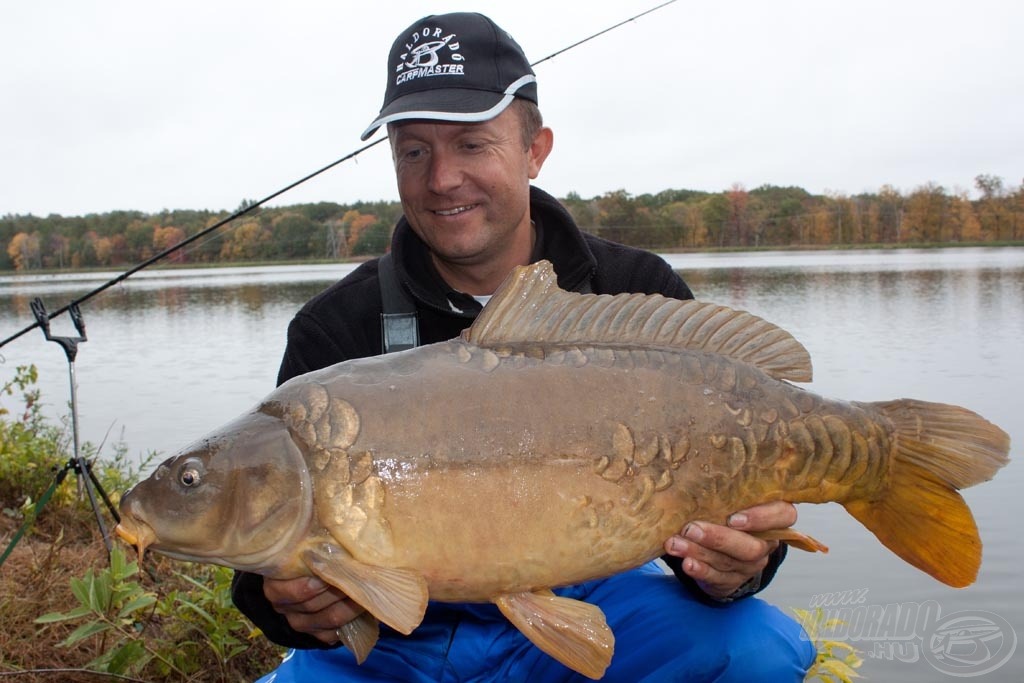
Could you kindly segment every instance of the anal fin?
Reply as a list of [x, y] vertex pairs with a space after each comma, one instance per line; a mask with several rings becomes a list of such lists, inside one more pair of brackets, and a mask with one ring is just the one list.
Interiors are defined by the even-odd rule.
[[614, 649], [614, 637], [600, 608], [584, 602], [554, 595], [550, 590], [497, 596], [492, 600], [506, 617], [532, 642], [543, 651], [566, 666], [591, 679], [600, 679], [610, 663]]
[[382, 622], [407, 636], [422, 622], [428, 600], [428, 591], [426, 582], [422, 575], [409, 569], [376, 566], [359, 562], [342, 549], [331, 545], [328, 552], [311, 549], [304, 552], [303, 558], [311, 571], [324, 581], [338, 588]]
[[751, 535], [764, 540], [776, 540], [784, 542], [793, 547], [810, 552], [819, 552], [828, 553], [829, 548], [817, 540], [810, 536], [791, 528], [785, 528], [754, 532], [750, 532]]

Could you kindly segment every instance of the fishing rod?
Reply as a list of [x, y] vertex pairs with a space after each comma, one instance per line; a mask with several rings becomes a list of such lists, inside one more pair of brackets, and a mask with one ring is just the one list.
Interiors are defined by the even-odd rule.
[[678, 0], [667, 0], [666, 2], [651, 8], [622, 21], [576, 42], [541, 59], [531, 63], [531, 67], [536, 66], [568, 51], [591, 40], [633, 21], [673, 3]]
[[[167, 248], [150, 258], [144, 261], [49, 314], [50, 318], [70, 310], [140, 271], [242, 216], [254, 211], [265, 203], [311, 179], [373, 147], [387, 138], [380, 138], [317, 170], [260, 200], [245, 204], [229, 216], [185, 239]], [[1, 347], [39, 326], [38, 321], [0, 342]]]
[[[50, 313], [49, 318], [62, 314], [71, 310], [113, 286], [126, 280], [133, 275], [239, 218], [258, 209], [262, 205], [346, 161], [353, 158], [386, 140], [385, 136], [363, 146], [350, 153], [257, 201], [247, 203], [225, 218], [187, 238], [173, 245]], [[661, 4], [643, 11], [567, 46], [531, 63], [531, 67], [536, 66], [624, 25], [676, 2], [678, 0], [668, 0]], [[40, 326], [39, 320], [0, 342], [0, 348]]]

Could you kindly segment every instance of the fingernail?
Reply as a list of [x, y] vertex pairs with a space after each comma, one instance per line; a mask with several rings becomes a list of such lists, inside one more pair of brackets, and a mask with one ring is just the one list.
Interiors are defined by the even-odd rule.
[[728, 518], [728, 526], [736, 528], [742, 528], [747, 526], [748, 522], [748, 516], [744, 513], [735, 513]]
[[685, 527], [683, 535], [687, 538], [699, 542], [704, 538], [704, 530], [698, 525], [691, 523]]

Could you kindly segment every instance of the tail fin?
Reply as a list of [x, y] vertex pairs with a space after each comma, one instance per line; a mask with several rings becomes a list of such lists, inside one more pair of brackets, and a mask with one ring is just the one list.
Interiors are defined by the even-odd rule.
[[981, 560], [981, 543], [972, 514], [957, 490], [988, 480], [1008, 461], [1009, 437], [1004, 431], [973, 412], [956, 406], [904, 399], [872, 404], [891, 420], [894, 427], [893, 458], [888, 485], [876, 499], [845, 502], [846, 509], [880, 539], [887, 547], [909, 563], [952, 587], [964, 587], [975, 581]]

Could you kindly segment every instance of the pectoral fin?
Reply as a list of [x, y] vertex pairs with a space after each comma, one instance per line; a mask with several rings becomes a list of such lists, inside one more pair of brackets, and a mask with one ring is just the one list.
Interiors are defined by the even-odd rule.
[[784, 542], [793, 547], [810, 552], [820, 552], [827, 553], [829, 548], [812, 537], [790, 528], [755, 532], [751, 532], [751, 535], [766, 540], [778, 540]]
[[592, 679], [600, 679], [610, 663], [614, 649], [614, 637], [606, 622], [603, 612], [596, 606], [576, 600], [556, 596], [550, 590], [499, 596], [492, 599], [506, 617], [536, 646], [566, 666]]
[[337, 629], [337, 634], [343, 645], [353, 653], [358, 664], [362, 664], [375, 645], [379, 637], [379, 621], [369, 612], [363, 612], [354, 619]]
[[419, 625], [424, 615], [428, 599], [426, 580], [418, 573], [408, 569], [374, 566], [360, 562], [341, 549], [330, 545], [329, 552], [311, 549], [304, 552], [303, 557], [311, 571], [326, 582], [338, 588], [378, 619], [407, 636]]

